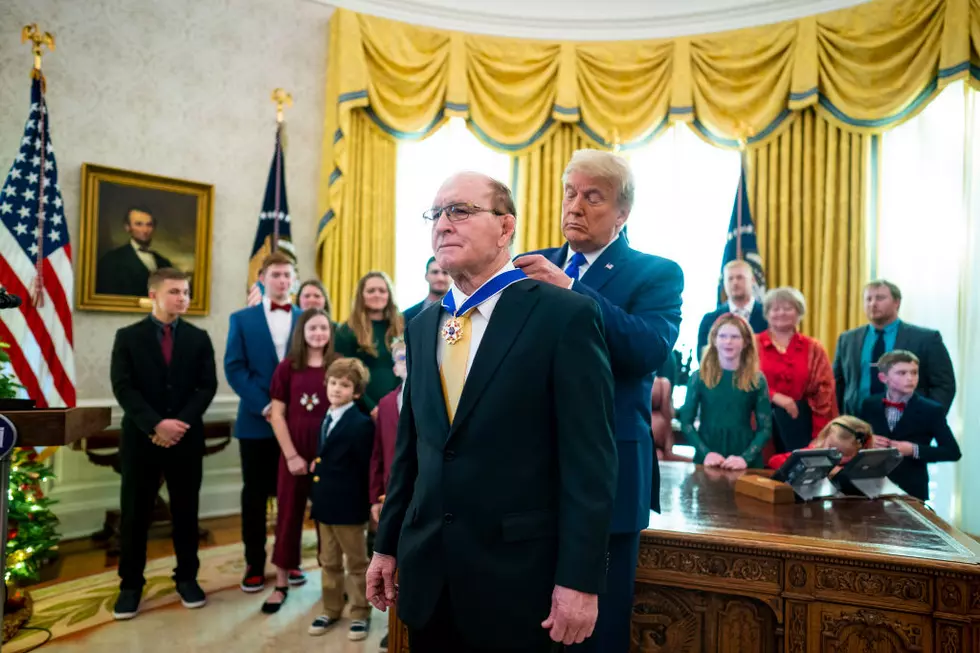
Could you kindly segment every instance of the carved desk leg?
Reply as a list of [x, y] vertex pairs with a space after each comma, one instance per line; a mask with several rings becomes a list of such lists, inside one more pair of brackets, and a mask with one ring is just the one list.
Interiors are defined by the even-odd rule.
[[808, 649], [807, 641], [808, 637], [808, 603], [788, 602], [786, 608], [787, 622], [785, 626], [785, 653], [807, 653]]

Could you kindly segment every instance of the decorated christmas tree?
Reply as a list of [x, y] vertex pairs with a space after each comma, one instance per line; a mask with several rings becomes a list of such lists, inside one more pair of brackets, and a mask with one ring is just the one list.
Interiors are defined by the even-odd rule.
[[[42, 484], [54, 476], [46, 464], [38, 460], [37, 454], [32, 449], [15, 449], [11, 454], [11, 468], [8, 493], [8, 524], [6, 552], [5, 579], [6, 583], [26, 584], [38, 580], [41, 568], [44, 564], [57, 556], [57, 544], [60, 537], [56, 531], [58, 520], [49, 507], [55, 502], [45, 496]], [[8, 357], [5, 350], [9, 345], [0, 341], [0, 399], [15, 398], [20, 387], [13, 376], [7, 372]]]
[[38, 461], [36, 453], [31, 450], [17, 449], [12, 454], [8, 500], [9, 504], [7, 542], [6, 579], [22, 585], [39, 580], [41, 567], [57, 556], [57, 546], [60, 536], [56, 530], [58, 521], [50, 506], [55, 502], [43, 493], [43, 483], [53, 477], [50, 468], [45, 463]]

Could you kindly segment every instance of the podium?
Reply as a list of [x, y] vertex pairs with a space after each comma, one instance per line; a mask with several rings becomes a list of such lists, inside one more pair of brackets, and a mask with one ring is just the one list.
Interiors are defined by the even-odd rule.
[[[13, 424], [17, 434], [16, 446], [23, 448], [40, 446], [44, 447], [65, 446], [82, 438], [88, 437], [103, 430], [109, 425], [111, 411], [109, 407], [50, 409], [39, 409], [3, 412], [2, 415]], [[5, 571], [10, 457], [6, 455], [0, 463], [0, 531], [4, 536], [0, 538], [0, 579], [4, 576]], [[4, 582], [0, 591], [0, 605], [5, 604], [6, 594], [6, 586]]]

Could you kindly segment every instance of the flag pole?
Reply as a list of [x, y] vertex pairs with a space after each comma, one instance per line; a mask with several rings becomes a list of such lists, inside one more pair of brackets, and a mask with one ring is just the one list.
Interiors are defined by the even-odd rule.
[[743, 204], [743, 189], [745, 184], [746, 162], [746, 148], [749, 131], [748, 125], [740, 120], [737, 126], [737, 138], [738, 148], [740, 155], [740, 177], [737, 192], [737, 206], [736, 210], [737, 218], [736, 241], [736, 260], [743, 260], [742, 242]]
[[276, 119], [277, 123], [276, 138], [276, 171], [273, 232], [271, 247], [272, 252], [277, 251], [278, 247], [280, 225], [281, 207], [282, 163], [282, 135], [284, 123], [284, 107], [292, 105], [292, 96], [281, 88], [276, 88], [272, 93], [271, 100], [276, 103]]
[[32, 304], [36, 307], [43, 305], [43, 273], [45, 216], [44, 205], [46, 186], [46, 158], [47, 150], [45, 121], [47, 117], [43, 95], [45, 91], [46, 83], [42, 70], [43, 47], [47, 46], [52, 52], [55, 48], [55, 38], [50, 32], [41, 32], [36, 22], [23, 27], [21, 33], [22, 43], [31, 41], [34, 60], [31, 77], [40, 82], [40, 103], [37, 133], [41, 143], [39, 149], [41, 161], [38, 167], [39, 187], [37, 202], [37, 240], [36, 271], [30, 290]]

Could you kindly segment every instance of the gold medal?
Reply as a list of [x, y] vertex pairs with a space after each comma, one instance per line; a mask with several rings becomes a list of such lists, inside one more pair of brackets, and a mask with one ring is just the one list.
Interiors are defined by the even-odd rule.
[[463, 337], [462, 326], [457, 317], [453, 316], [444, 325], [441, 332], [443, 339], [450, 345], [457, 343]]

